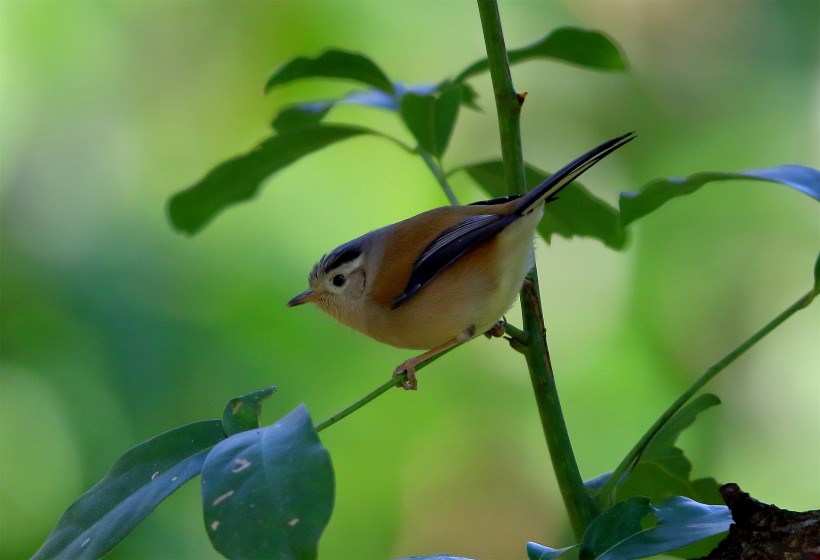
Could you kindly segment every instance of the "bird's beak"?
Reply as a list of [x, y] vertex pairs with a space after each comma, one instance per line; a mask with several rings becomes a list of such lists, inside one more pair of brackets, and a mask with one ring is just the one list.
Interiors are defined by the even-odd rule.
[[314, 292], [310, 288], [291, 299], [287, 304], [288, 307], [292, 307], [304, 304], [310, 302], [315, 301], [315, 296]]

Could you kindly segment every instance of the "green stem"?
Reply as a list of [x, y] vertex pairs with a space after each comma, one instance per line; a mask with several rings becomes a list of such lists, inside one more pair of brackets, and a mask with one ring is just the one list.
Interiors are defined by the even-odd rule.
[[496, 0], [478, 0], [478, 6], [487, 53], [491, 78], [495, 95], [501, 145], [502, 158], [504, 163], [505, 179], [508, 194], [519, 194], [526, 191], [526, 180], [520, 129], [520, 115], [523, 98], [514, 89]]
[[505, 333], [510, 339], [511, 344], [514, 343], [519, 347], [524, 347], [528, 345], [529, 339], [528, 333], [525, 331], [520, 329], [509, 323], [506, 323], [505, 328]]
[[453, 191], [446, 178], [446, 176], [441, 167], [431, 154], [419, 147], [418, 152], [442, 188], [451, 205], [460, 205]]
[[338, 422], [362, 407], [382, 394], [406, 380], [406, 372], [400, 376], [394, 377], [341, 411], [315, 426], [315, 430], [317, 433], [330, 426]]
[[772, 320], [748, 339], [704, 372], [661, 416], [643, 436], [620, 463], [597, 494], [598, 504], [601, 508], [607, 508], [614, 500], [614, 494], [619, 481], [632, 469], [651, 440], [678, 410], [712, 379], [758, 342], [795, 313], [809, 305], [818, 293], [816, 289], [806, 294]]
[[[316, 425], [314, 429], [317, 433], [338, 422], [364, 406], [392, 388], [396, 387], [405, 381], [407, 374], [405, 372], [397, 376], [393, 377], [366, 395], [324, 421]], [[460, 346], [459, 345], [438, 354], [418, 364], [415, 368], [417, 372], [441, 357]]]
[[580, 540], [586, 528], [598, 514], [597, 503], [586, 491], [574, 454], [562, 410], [549, 354], [538, 287], [537, 271], [533, 269], [527, 279], [521, 293], [521, 303], [524, 329], [529, 335], [525, 354], [541, 422], [555, 474], [568, 515], [576, 538]]
[[[521, 302], [527, 345], [518, 349], [525, 351], [535, 398], [554, 470], [575, 536], [580, 540], [585, 529], [598, 513], [596, 502], [586, 491], [577, 465], [561, 408], [549, 355], [538, 288], [537, 270], [533, 268], [521, 293]], [[496, 0], [478, 0], [478, 5], [496, 102], [507, 190], [510, 195], [527, 191], [520, 133], [520, 112], [525, 96], [517, 94], [513, 86]]]

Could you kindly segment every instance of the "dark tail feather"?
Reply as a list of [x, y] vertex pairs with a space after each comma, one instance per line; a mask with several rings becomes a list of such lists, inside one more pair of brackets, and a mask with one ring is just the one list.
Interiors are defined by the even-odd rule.
[[621, 136], [608, 141], [580, 156], [552, 175], [536, 187], [521, 197], [516, 213], [521, 215], [543, 200], [552, 200], [566, 186], [603, 158], [635, 138], [634, 132], [630, 132]]

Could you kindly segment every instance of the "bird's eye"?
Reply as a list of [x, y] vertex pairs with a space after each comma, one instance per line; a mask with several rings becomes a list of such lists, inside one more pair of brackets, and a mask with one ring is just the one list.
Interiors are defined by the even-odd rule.
[[332, 278], [332, 282], [334, 286], [339, 287], [343, 286], [345, 283], [347, 279], [344, 274], [337, 274]]

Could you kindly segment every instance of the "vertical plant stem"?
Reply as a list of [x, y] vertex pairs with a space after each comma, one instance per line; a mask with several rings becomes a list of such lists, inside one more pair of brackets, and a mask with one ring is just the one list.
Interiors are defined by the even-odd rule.
[[478, 6], [487, 53], [490, 73], [495, 96], [506, 185], [508, 194], [520, 194], [526, 191], [526, 182], [520, 130], [520, 115], [523, 98], [514, 89], [496, 0], [478, 0]]
[[[537, 269], [530, 271], [521, 294], [522, 315], [528, 342], [525, 353], [537, 406], [559, 488], [575, 535], [579, 540], [586, 528], [598, 513], [596, 502], [586, 492], [574, 455], [560, 404], [548, 350], [538, 287]], [[520, 133], [520, 112], [525, 96], [517, 93], [513, 86], [496, 0], [477, 0], [496, 102], [507, 189], [510, 194], [526, 192], [525, 174]]]

